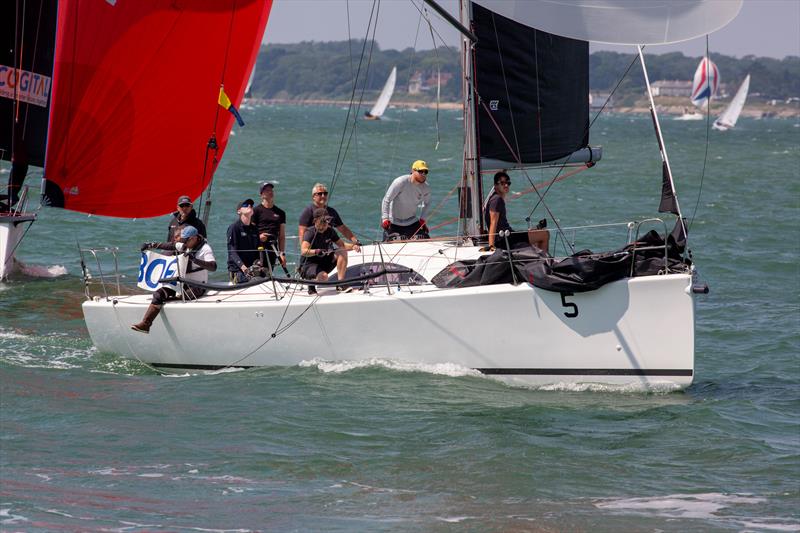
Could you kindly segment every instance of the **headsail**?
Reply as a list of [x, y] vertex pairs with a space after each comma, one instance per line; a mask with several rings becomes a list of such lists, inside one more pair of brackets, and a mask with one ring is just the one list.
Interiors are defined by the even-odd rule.
[[391, 72], [374, 106], [369, 112], [369, 116], [376, 117], [381, 117], [385, 111], [389, 103], [395, 89], [397, 68], [393, 67]]
[[474, 77], [478, 96], [476, 100], [479, 144], [481, 159], [499, 160], [505, 167], [533, 165], [558, 160], [586, 147], [589, 139], [589, 109], [587, 97], [589, 90], [589, 47], [587, 42], [557, 36], [525, 26], [473, 3], [472, 8], [472, 26], [478, 40], [475, 46]]
[[45, 169], [47, 201], [52, 205], [83, 212], [122, 217], [153, 217], [170, 211], [179, 195], [199, 196], [209, 182], [225, 148], [234, 118], [217, 104], [221, 83], [234, 103], [240, 102], [259, 48], [272, 0], [158, 0], [115, 2], [62, 0], [59, 12], [50, 131]]
[[746, 100], [749, 91], [750, 75], [748, 74], [740, 86], [736, 94], [731, 101], [729, 105], [715, 122], [714, 129], [729, 129], [735, 126]]
[[561, 36], [587, 41], [617, 44], [665, 44], [683, 41], [711, 33], [728, 24], [740, 12], [742, 0], [613, 0], [474, 0], [486, 8], [522, 24]]
[[711, 99], [716, 95], [719, 85], [719, 72], [717, 66], [705, 56], [700, 62], [694, 75], [691, 97], [691, 101], [695, 106], [705, 109]]
[[[57, 9], [57, 2], [34, 2], [21, 9], [18, 2], [6, 1], [0, 7], [0, 88], [0, 158], [10, 161], [13, 153], [15, 164], [9, 180], [9, 188], [12, 198], [12, 205], [29, 165], [40, 167], [44, 166], [51, 92]], [[0, 194], [6, 194], [6, 188], [1, 186]]]

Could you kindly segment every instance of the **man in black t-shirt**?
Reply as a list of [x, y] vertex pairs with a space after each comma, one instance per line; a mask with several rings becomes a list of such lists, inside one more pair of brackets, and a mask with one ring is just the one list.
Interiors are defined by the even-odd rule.
[[340, 232], [351, 243], [360, 245], [360, 242], [351, 230], [344, 223], [336, 210], [327, 205], [329, 192], [326, 185], [317, 182], [312, 189], [312, 203], [303, 210], [300, 215], [298, 232], [300, 244], [302, 243], [306, 230], [314, 225], [314, 210], [320, 208], [325, 208], [328, 214], [331, 218], [331, 226]]
[[285, 232], [286, 216], [285, 212], [274, 204], [274, 183], [266, 182], [260, 188], [261, 203], [254, 207], [252, 221], [257, 226], [260, 244], [264, 247], [268, 261], [264, 266], [274, 268], [277, 259], [286, 270], [285, 243]]
[[[313, 225], [305, 230], [301, 243], [301, 253], [302, 259], [300, 267], [301, 276], [305, 279], [314, 279], [318, 281], [327, 281], [329, 272], [336, 266], [339, 281], [344, 280], [348, 262], [347, 251], [352, 250], [359, 252], [360, 248], [358, 244], [345, 243], [331, 226], [332, 219], [325, 208], [317, 208], [313, 213]], [[308, 290], [309, 294], [316, 294], [316, 288], [311, 284]], [[343, 286], [338, 286], [337, 290], [343, 291], [347, 289]]]

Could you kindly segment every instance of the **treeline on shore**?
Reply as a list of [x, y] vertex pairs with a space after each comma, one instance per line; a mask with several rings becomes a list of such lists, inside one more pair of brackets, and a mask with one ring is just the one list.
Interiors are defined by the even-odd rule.
[[[429, 101], [435, 99], [437, 76], [441, 72], [441, 100], [454, 101], [461, 97], [460, 63], [458, 50], [452, 47], [433, 50], [381, 50], [377, 43], [354, 40], [330, 42], [304, 42], [293, 44], [272, 44], [261, 46], [250, 95], [257, 98], [274, 99], [349, 99], [353, 93], [353, 79], [359, 74], [354, 98], [359, 99], [362, 90], [371, 95], [380, 90], [393, 66], [397, 67], [396, 95], [406, 100]], [[749, 56], [738, 58], [712, 53], [711, 58], [719, 68], [722, 82], [736, 86], [747, 74], [751, 74], [750, 98], [785, 100], [800, 95], [800, 56], [789, 56], [783, 59]], [[611, 92], [636, 56], [616, 52], [598, 51], [590, 55], [590, 85], [592, 91]], [[650, 80], [691, 80], [700, 58], [684, 56], [681, 52], [646, 55]], [[644, 80], [639, 67], [635, 65], [617, 90], [615, 100], [619, 102], [639, 97], [644, 89]], [[416, 74], [418, 93], [408, 94], [409, 84]]]

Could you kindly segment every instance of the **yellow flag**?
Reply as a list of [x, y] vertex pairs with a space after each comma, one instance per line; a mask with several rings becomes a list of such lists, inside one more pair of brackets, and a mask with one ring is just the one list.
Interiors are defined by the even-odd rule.
[[220, 89], [218, 100], [219, 105], [228, 110], [232, 104], [231, 100], [229, 98], [221, 86]]

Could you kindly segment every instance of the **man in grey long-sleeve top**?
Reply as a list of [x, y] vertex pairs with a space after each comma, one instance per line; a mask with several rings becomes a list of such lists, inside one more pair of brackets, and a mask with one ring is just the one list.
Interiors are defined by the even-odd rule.
[[425, 219], [430, 208], [430, 186], [426, 183], [428, 171], [428, 167], [425, 161], [417, 160], [412, 164], [411, 173], [396, 178], [389, 187], [383, 199], [381, 211], [382, 217], [382, 226], [384, 230], [384, 241], [400, 239], [425, 239], [429, 238], [428, 230]]

